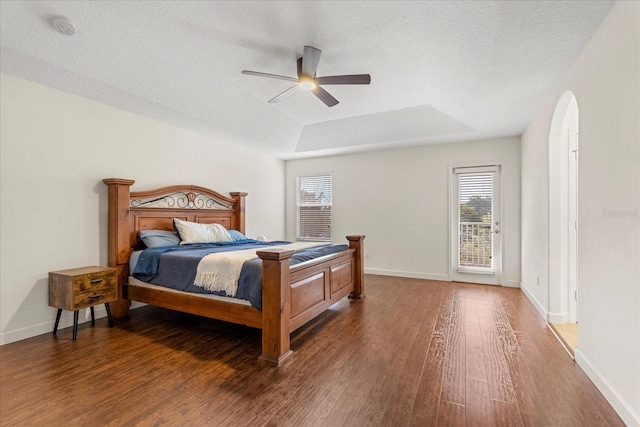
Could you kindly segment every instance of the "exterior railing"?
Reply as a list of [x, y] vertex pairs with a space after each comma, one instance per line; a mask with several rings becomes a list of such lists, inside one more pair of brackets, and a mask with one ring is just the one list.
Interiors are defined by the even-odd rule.
[[459, 266], [464, 267], [481, 267], [492, 268], [492, 258], [493, 232], [491, 223], [459, 222]]

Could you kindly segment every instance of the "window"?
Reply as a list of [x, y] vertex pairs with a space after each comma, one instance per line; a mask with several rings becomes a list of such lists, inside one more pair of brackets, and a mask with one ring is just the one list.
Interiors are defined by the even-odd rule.
[[472, 172], [470, 167], [455, 170], [458, 175], [458, 237], [459, 241], [458, 266], [463, 269], [485, 268], [493, 269], [494, 241], [494, 180], [494, 168], [476, 168]]
[[297, 177], [296, 182], [296, 188], [297, 192], [296, 201], [296, 234], [297, 240], [331, 241], [332, 237], [332, 175], [318, 175], [316, 176]]

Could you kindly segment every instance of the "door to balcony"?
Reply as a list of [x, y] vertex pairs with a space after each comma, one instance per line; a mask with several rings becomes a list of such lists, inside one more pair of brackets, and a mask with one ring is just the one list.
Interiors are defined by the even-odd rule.
[[488, 284], [501, 284], [501, 240], [500, 170], [500, 166], [484, 166], [456, 168], [452, 169], [451, 240], [451, 279], [455, 281]]

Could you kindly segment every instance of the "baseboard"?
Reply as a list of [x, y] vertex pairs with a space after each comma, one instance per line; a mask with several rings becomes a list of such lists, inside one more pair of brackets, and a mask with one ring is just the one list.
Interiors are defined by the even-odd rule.
[[[51, 316], [54, 317], [49, 321], [11, 331], [0, 333], [0, 345], [3, 345], [30, 338], [47, 333], [52, 333], [55, 323], [55, 316]], [[61, 329], [73, 326], [73, 311], [68, 311], [64, 310], [61, 316], [58, 329]], [[103, 305], [94, 306], [94, 315], [96, 319], [106, 317], [106, 310]], [[90, 316], [86, 318], [84, 310], [80, 310], [79, 317], [79, 324], [85, 323], [91, 320]]]
[[[392, 270], [378, 269], [369, 269], [365, 268], [364, 272], [367, 274], [387, 276], [411, 278], [441, 281], [450, 281], [449, 276], [442, 274], [422, 273]], [[520, 288], [521, 286], [520, 281], [506, 280], [501, 285], [504, 287]]]
[[530, 301], [533, 305], [534, 307], [539, 313], [543, 319], [547, 319], [547, 314], [546, 310], [543, 305], [539, 302], [527, 288], [527, 287], [522, 284], [524, 283], [520, 283], [520, 288], [525, 295]]
[[603, 395], [626, 424], [630, 427], [640, 427], [640, 414], [633, 411], [630, 405], [621, 398], [600, 373], [588, 360], [578, 347], [575, 351], [575, 361]]
[[522, 287], [519, 281], [509, 280], [505, 280], [502, 284], [503, 287], [518, 288]]
[[550, 323], [556, 323], [558, 324], [567, 323], [568, 317], [568, 313], [562, 313], [548, 312], [547, 315], [547, 321]]
[[449, 281], [448, 275], [438, 274], [411, 272], [391, 270], [379, 269], [369, 269], [365, 268], [364, 273], [367, 274], [399, 277], [421, 279], [441, 281]]

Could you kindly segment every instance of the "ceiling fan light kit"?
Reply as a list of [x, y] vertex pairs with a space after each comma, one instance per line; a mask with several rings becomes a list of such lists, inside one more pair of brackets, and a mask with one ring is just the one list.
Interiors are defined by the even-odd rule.
[[297, 78], [247, 70], [243, 70], [242, 74], [264, 77], [295, 82], [296, 84], [268, 101], [270, 103], [278, 102], [296, 92], [300, 89], [310, 91], [324, 103], [329, 107], [336, 105], [340, 102], [320, 86], [341, 84], [345, 85], [354, 84], [370, 84], [371, 78], [369, 74], [342, 75], [320, 77], [316, 77], [316, 72], [321, 53], [320, 50], [311, 46], [304, 46], [303, 56], [297, 60]]
[[315, 89], [317, 85], [315, 81], [316, 80], [311, 77], [302, 75], [299, 79], [298, 84], [298, 86], [302, 89], [306, 90], [310, 90]]

